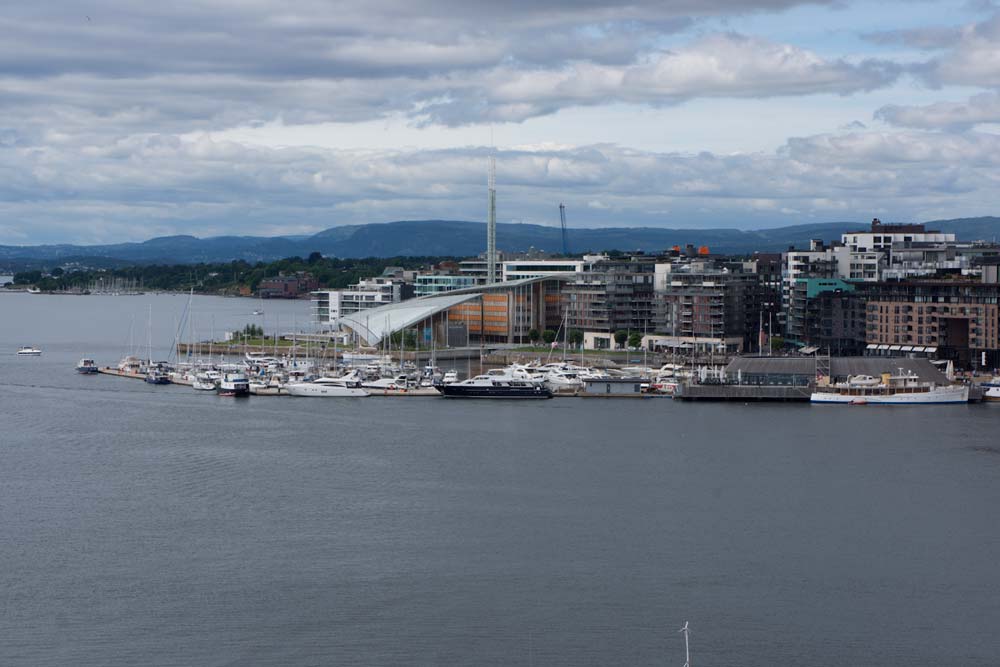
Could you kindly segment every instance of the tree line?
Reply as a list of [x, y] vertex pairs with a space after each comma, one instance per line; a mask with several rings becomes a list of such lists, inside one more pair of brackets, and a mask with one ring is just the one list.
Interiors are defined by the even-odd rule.
[[313, 253], [306, 258], [292, 257], [270, 262], [251, 263], [243, 260], [221, 263], [179, 264], [169, 265], [157, 264], [128, 266], [114, 269], [66, 270], [57, 267], [47, 273], [37, 270], [15, 273], [12, 280], [15, 287], [33, 285], [44, 291], [86, 290], [102, 278], [106, 283], [116, 279], [133, 281], [144, 289], [176, 291], [194, 290], [199, 293], [238, 293], [242, 287], [255, 291], [262, 280], [284, 274], [293, 274], [300, 271], [308, 272], [324, 287], [334, 289], [345, 288], [363, 279], [381, 275], [386, 267], [395, 266], [408, 270], [417, 270], [455, 258], [447, 257], [409, 257], [345, 259], [324, 257], [319, 253]]

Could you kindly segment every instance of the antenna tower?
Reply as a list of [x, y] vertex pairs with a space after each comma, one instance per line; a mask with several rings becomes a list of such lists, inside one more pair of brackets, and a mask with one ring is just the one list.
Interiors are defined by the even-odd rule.
[[491, 155], [489, 159], [488, 194], [487, 247], [487, 284], [491, 284], [495, 282], [496, 274], [497, 256], [496, 247], [496, 200], [495, 177], [495, 157]]
[[569, 255], [565, 208], [564, 204], [560, 202], [559, 208], [562, 239], [562, 244], [563, 254], [567, 256]]

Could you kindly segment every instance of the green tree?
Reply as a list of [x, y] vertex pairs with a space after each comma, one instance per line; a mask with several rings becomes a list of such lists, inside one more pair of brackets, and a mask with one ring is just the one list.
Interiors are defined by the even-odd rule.
[[642, 341], [643, 335], [639, 332], [632, 332], [628, 337], [628, 346], [633, 348], [637, 348], [642, 345]]
[[546, 329], [542, 334], [542, 339], [546, 344], [550, 344], [555, 341], [556, 337], [556, 332], [550, 329]]
[[628, 339], [628, 332], [625, 330], [619, 330], [614, 333], [614, 337], [617, 347], [620, 348], [625, 344]]
[[532, 327], [527, 333], [527, 337], [529, 341], [534, 344], [540, 339], [540, 334], [538, 330]]
[[568, 341], [571, 346], [577, 347], [583, 344], [584, 340], [584, 335], [582, 331], [575, 329], [569, 332]]

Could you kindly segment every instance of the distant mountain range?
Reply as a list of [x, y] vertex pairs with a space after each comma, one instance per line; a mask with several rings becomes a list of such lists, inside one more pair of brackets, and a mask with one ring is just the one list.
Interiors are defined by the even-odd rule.
[[[334, 227], [310, 236], [255, 237], [249, 236], [222, 236], [201, 239], [193, 236], [174, 236], [155, 238], [144, 242], [86, 246], [70, 245], [0, 246], [0, 268], [14, 269], [33, 268], [76, 262], [93, 266], [111, 266], [120, 264], [225, 262], [240, 259], [252, 262], [273, 260], [315, 252], [343, 258], [409, 256], [473, 256], [485, 250], [485, 223], [463, 221], [422, 220]], [[571, 253], [608, 250], [657, 252], [675, 245], [708, 245], [713, 253], [740, 254], [756, 251], [782, 251], [791, 246], [806, 247], [810, 239], [837, 240], [842, 233], [868, 227], [865, 222], [831, 222], [748, 231], [733, 229], [679, 229], [636, 227], [602, 228], [572, 228], [567, 231]], [[526, 224], [497, 224], [498, 249], [509, 253], [531, 249], [556, 253], [562, 250], [560, 228]], [[981, 217], [926, 222], [928, 229], [953, 232], [962, 240], [994, 239], [1000, 236], [1000, 217]]]

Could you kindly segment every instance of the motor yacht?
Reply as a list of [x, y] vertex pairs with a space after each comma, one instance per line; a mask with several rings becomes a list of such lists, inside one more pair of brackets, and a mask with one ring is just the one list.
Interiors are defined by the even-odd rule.
[[31, 346], [23, 346], [15, 353], [19, 356], [40, 356], [42, 352], [38, 348]]
[[436, 388], [444, 396], [450, 398], [508, 399], [547, 399], [553, 396], [553, 392], [540, 381], [516, 377], [510, 373], [490, 371], [486, 374], [477, 376], [463, 381], [440, 385]]
[[360, 376], [353, 372], [341, 377], [320, 377], [310, 381], [289, 383], [284, 386], [290, 396], [310, 397], [366, 397], [370, 394], [367, 389], [362, 388]]

